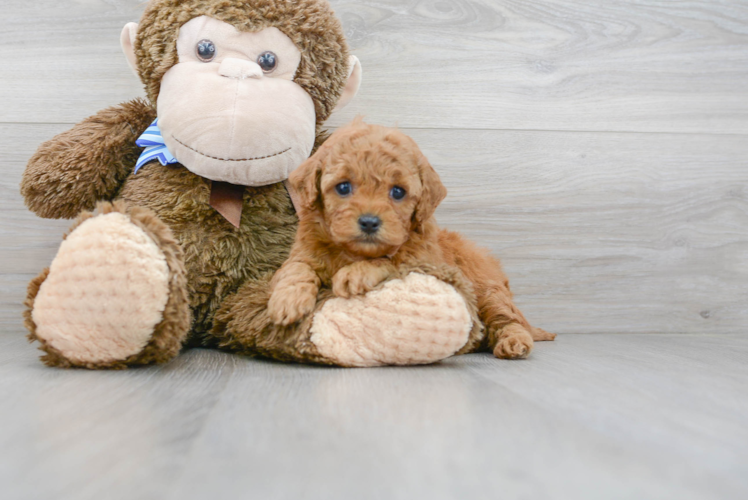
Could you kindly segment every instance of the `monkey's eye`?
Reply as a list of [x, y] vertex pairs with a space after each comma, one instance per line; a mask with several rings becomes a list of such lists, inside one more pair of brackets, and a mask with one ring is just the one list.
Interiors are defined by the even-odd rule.
[[335, 186], [335, 189], [338, 194], [343, 197], [348, 195], [351, 193], [352, 189], [351, 183], [346, 181], [346, 182], [339, 183], [339, 184]]
[[278, 63], [276, 55], [272, 52], [266, 51], [260, 55], [257, 60], [257, 63], [261, 68], [264, 73], [269, 73], [276, 69]]
[[210, 62], [215, 56], [216, 52], [216, 48], [213, 42], [209, 40], [205, 39], [199, 42], [196, 46], [196, 52], [197, 56], [201, 61], [206, 62]]
[[406, 193], [405, 189], [399, 186], [394, 186], [390, 191], [390, 195], [393, 199], [397, 201], [401, 200], [405, 197]]

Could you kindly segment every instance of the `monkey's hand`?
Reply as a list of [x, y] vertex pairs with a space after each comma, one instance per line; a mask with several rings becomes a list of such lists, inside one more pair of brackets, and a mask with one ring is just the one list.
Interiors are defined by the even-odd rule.
[[47, 218], [74, 218], [83, 210], [93, 210], [98, 201], [111, 201], [119, 190], [126, 177], [131, 173], [142, 150], [134, 143], [155, 118], [156, 110], [141, 98], [126, 103], [103, 110], [41, 145], [29, 161], [21, 181], [21, 191], [27, 206], [39, 216]]
[[332, 286], [334, 294], [339, 297], [346, 298], [367, 293], [394, 274], [396, 270], [389, 259], [373, 259], [356, 262], [340, 269], [332, 278]]
[[316, 303], [320, 282], [318, 277], [311, 267], [304, 263], [298, 262], [287, 262], [278, 270], [271, 283], [271, 294], [267, 307], [270, 319], [276, 324], [287, 326], [301, 319], [313, 311]]

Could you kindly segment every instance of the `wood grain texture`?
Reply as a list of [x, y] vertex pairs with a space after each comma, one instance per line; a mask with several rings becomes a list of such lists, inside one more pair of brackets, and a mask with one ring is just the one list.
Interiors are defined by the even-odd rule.
[[[708, 0], [664, 2], [624, 0], [612, 2], [589, 2], [582, 0], [364, 0], [355, 2], [336, 0], [332, 3], [344, 24], [349, 41], [364, 66], [364, 83], [357, 101], [330, 123], [338, 125], [360, 112], [374, 121], [395, 120], [403, 127], [441, 128], [748, 133], [748, 3]], [[144, 5], [140, 0], [91, 0], [72, 2], [6, 0], [2, 14], [2, 36], [24, 56], [7, 58], [0, 76], [0, 100], [24, 96], [24, 103], [0, 108], [0, 122], [76, 122], [101, 108], [142, 94], [141, 87], [126, 65], [118, 45], [120, 28], [127, 22], [137, 20]]]
[[488, 355], [467, 355], [428, 367], [377, 369], [327, 369], [251, 360], [214, 351], [193, 350], [166, 366], [118, 372], [46, 369], [37, 362], [35, 350], [20, 339], [0, 336], [0, 479], [4, 498], [114, 499], [303, 498], [313, 499], [514, 498], [598, 499], [602, 498], [735, 499], [748, 496], [748, 405], [743, 395], [748, 379], [748, 338], [739, 335], [564, 335], [555, 343], [541, 343], [526, 362], [499, 361]]
[[[744, 332], [748, 314], [748, 180], [747, 168], [748, 146], [742, 136], [692, 136], [688, 135], [493, 131], [411, 131], [444, 179], [450, 194], [436, 216], [444, 226], [460, 230], [503, 260], [519, 303], [532, 322], [557, 332]], [[451, 141], [461, 147], [444, 148]]]
[[[409, 130], [440, 174], [450, 193], [436, 215], [443, 226], [463, 232], [502, 259], [518, 302], [533, 323], [558, 333], [637, 332], [744, 332], [748, 316], [748, 144], [741, 135], [718, 135], [432, 130]], [[62, 125], [0, 125], [0, 151], [11, 151], [0, 163], [7, 176], [0, 182], [4, 257], [0, 264], [0, 272], [8, 285], [0, 299], [5, 311], [0, 314], [0, 323], [16, 324], [27, 280], [49, 264], [69, 222], [40, 220], [24, 208], [17, 188], [24, 162], [39, 142], [66, 127]]]
[[27, 209], [20, 194], [20, 181], [26, 163], [40, 143], [71, 127], [65, 124], [43, 125], [5, 124], [0, 123], [0, 200], [0, 211], [3, 215], [0, 221], [0, 237], [2, 241], [2, 259], [0, 259], [0, 274], [38, 273], [42, 268], [48, 266], [60, 243], [62, 236], [72, 221], [42, 219], [36, 216]]
[[402, 127], [561, 130], [702, 132], [745, 133], [748, 129], [748, 49], [748, 5], [742, 2], [665, 2], [631, 1], [599, 2], [559, 0], [479, 0], [391, 1], [336, 3], [356, 51], [368, 71], [358, 104], [363, 110], [351, 109], [339, 118], [346, 120], [359, 110], [374, 120], [396, 119]]

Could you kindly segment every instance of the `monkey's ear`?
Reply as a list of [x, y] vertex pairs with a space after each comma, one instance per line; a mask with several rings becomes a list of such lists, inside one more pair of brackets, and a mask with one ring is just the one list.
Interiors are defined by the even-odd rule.
[[418, 161], [418, 166], [422, 188], [422, 192], [413, 215], [416, 230], [420, 231], [426, 221], [432, 217], [437, 207], [440, 203], [447, 195], [447, 191], [436, 172], [422, 153]]
[[304, 162], [296, 169], [291, 173], [288, 179], [292, 189], [295, 193], [299, 202], [301, 210], [308, 211], [313, 211], [317, 209], [319, 205], [321, 176], [325, 153], [324, 144], [318, 151]]
[[362, 79], [362, 68], [359, 59], [353, 55], [349, 55], [349, 61], [348, 78], [342, 94], [337, 103], [333, 111], [338, 111], [347, 105], [356, 95], [360, 87]]
[[122, 49], [126, 57], [128, 64], [135, 75], [139, 77], [137, 67], [137, 61], [134, 50], [134, 46], [137, 34], [138, 24], [131, 21], [130, 23], [126, 24], [122, 31], [120, 40]]

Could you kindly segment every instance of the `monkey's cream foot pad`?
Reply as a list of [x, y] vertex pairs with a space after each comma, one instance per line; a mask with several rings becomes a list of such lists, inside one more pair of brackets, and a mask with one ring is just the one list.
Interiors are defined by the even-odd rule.
[[160, 322], [167, 302], [169, 273], [165, 257], [154, 241], [123, 213], [110, 213], [88, 219], [75, 229], [63, 242], [57, 255], [51, 265], [49, 275], [43, 283], [35, 300], [32, 315], [37, 335], [73, 362], [103, 362], [121, 360], [138, 353], [147, 345], [156, 325]]
[[358, 366], [403, 365], [432, 363], [453, 355], [466, 344], [473, 323], [464, 300], [452, 287], [434, 277], [411, 272], [404, 280], [392, 280], [379, 289], [362, 296], [349, 299], [334, 298], [327, 301], [313, 319], [311, 340], [321, 354], [346, 366]]

